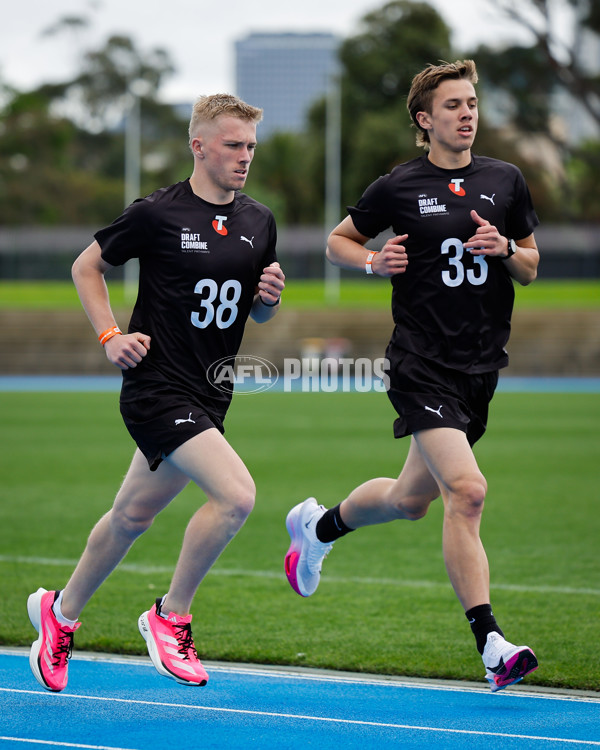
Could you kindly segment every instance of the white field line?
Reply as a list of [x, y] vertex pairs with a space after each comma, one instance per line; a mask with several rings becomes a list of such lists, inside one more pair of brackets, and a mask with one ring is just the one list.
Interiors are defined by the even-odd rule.
[[[322, 584], [372, 585], [414, 588], [449, 588], [449, 582], [439, 582], [427, 580], [414, 580], [400, 578], [354, 577], [324, 576]], [[600, 596], [600, 588], [514, 584], [493, 582], [492, 589], [515, 592], [545, 594], [580, 595]], [[25, 556], [16, 556], [0, 555], [0, 563], [61, 567], [74, 568], [78, 560]], [[282, 580], [285, 576], [283, 572], [269, 570], [231, 569], [215, 567], [211, 570], [210, 575], [222, 576], [245, 577]], [[143, 575], [171, 575], [173, 571], [172, 567], [136, 564], [123, 562], [117, 569], [125, 572]]]

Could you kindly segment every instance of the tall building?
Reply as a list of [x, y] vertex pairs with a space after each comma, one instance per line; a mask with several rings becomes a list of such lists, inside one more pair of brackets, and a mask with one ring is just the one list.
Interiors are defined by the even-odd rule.
[[326, 93], [331, 78], [337, 70], [337, 51], [339, 39], [331, 33], [253, 33], [235, 43], [236, 92], [239, 97], [251, 104], [265, 109], [259, 132], [262, 139], [277, 131], [297, 132], [303, 129], [310, 106]]

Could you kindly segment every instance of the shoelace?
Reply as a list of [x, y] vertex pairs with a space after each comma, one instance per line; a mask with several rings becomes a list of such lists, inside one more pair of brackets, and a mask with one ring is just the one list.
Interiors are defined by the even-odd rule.
[[189, 623], [178, 625], [176, 623], [173, 627], [176, 632], [175, 635], [179, 643], [180, 647], [178, 650], [184, 659], [189, 660], [191, 651], [193, 658], [197, 659], [197, 654], [192, 637], [191, 624]]
[[333, 547], [333, 543], [329, 543], [329, 544], [318, 541], [318, 546], [316, 545], [312, 546], [308, 552], [306, 564], [309, 571], [313, 573], [320, 571], [323, 559], [329, 554]]
[[73, 633], [69, 631], [67, 632], [61, 629], [60, 630], [58, 645], [52, 655], [54, 660], [53, 663], [54, 666], [62, 666], [71, 658], [73, 646]]

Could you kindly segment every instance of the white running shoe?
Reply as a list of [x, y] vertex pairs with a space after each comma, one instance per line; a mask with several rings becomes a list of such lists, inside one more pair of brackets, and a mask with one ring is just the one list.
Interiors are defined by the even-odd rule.
[[318, 504], [315, 498], [311, 497], [294, 507], [288, 514], [286, 520], [286, 527], [291, 539], [291, 544], [285, 556], [285, 573], [292, 588], [301, 596], [308, 597], [315, 592], [319, 584], [322, 561], [332, 548], [333, 542], [327, 543], [321, 542], [316, 535], [316, 524], [326, 511], [325, 507]]
[[516, 646], [509, 642], [497, 632], [489, 632], [482, 657], [486, 672], [485, 676], [490, 684], [492, 692], [500, 690], [523, 679], [528, 674], [538, 668], [538, 661], [532, 650], [526, 646]]

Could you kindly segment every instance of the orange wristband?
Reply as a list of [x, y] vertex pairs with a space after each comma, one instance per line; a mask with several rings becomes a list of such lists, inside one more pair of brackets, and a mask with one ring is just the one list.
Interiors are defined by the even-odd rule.
[[122, 334], [122, 332], [118, 326], [114, 326], [106, 330], [99, 335], [98, 339], [103, 347], [106, 343], [106, 342], [116, 335]]
[[368, 254], [365, 265], [366, 274], [369, 275], [373, 275], [374, 273], [372, 266], [372, 262], [374, 257], [376, 253], [372, 251]]

